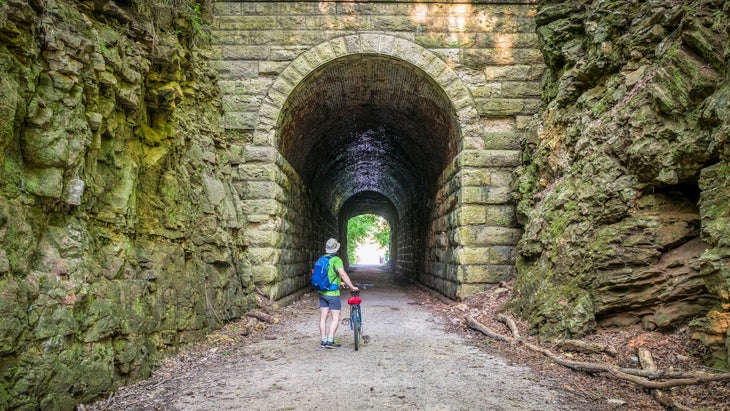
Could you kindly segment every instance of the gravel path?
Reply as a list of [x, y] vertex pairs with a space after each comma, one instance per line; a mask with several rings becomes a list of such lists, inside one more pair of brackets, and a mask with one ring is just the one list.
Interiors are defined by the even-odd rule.
[[[180, 369], [160, 369], [157, 373], [174, 376], [156, 383], [125, 388], [117, 401], [107, 400], [103, 409], [208, 410], [326, 410], [357, 408], [381, 410], [570, 410], [568, 406], [560, 404], [558, 384], [540, 377], [527, 368], [509, 365], [503, 360], [479, 350], [459, 335], [447, 332], [442, 321], [413, 299], [414, 292], [383, 270], [361, 267], [350, 273], [354, 282], [374, 284], [361, 293], [364, 333], [370, 335], [370, 342], [354, 352], [351, 332], [347, 326], [340, 326], [336, 337], [343, 347], [331, 349], [319, 348], [317, 299], [313, 293], [305, 294], [281, 321], [266, 331], [269, 336], [205, 359], [193, 358], [198, 364]], [[345, 303], [343, 316], [349, 311]]]

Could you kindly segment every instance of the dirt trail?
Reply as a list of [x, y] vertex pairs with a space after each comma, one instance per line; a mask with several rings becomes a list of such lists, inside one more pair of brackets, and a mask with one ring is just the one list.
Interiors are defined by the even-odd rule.
[[[319, 348], [317, 301], [313, 293], [306, 294], [294, 304], [280, 324], [269, 327], [266, 338], [237, 346], [224, 352], [209, 351], [203, 356], [193, 356], [186, 367], [164, 365], [154, 373], [168, 376], [121, 389], [115, 399], [104, 401], [103, 409], [170, 410], [333, 410], [342, 408], [432, 410], [571, 410], [560, 399], [559, 384], [536, 375], [528, 368], [508, 365], [501, 359], [479, 350], [459, 335], [447, 332], [442, 321], [415, 300], [413, 290], [381, 269], [361, 267], [351, 272], [353, 281], [375, 285], [361, 292], [364, 333], [370, 336], [370, 343], [354, 352], [351, 332], [347, 326], [340, 326], [336, 337], [343, 347], [332, 349]], [[349, 310], [344, 304], [343, 315]]]

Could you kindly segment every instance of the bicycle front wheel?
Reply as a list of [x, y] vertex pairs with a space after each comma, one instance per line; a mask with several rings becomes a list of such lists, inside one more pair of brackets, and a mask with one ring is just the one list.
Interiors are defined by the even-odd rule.
[[354, 334], [354, 348], [356, 352], [359, 348], [359, 342], [361, 331], [361, 312], [359, 306], [355, 306], [353, 309], [352, 322], [352, 326]]

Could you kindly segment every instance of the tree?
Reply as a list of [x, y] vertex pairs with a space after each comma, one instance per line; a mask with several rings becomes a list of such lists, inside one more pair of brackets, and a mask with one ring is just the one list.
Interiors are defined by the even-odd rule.
[[363, 214], [351, 218], [348, 222], [348, 233], [347, 237], [348, 257], [348, 261], [355, 261], [355, 251], [358, 246], [364, 244], [368, 238], [373, 238], [382, 247], [388, 249], [390, 241], [390, 227], [387, 221], [379, 216], [371, 214]]

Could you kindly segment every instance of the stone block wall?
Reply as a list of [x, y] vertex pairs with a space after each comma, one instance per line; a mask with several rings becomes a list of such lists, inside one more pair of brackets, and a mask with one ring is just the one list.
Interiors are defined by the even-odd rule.
[[[245, 235], [247, 247], [246, 254], [253, 280], [270, 299], [278, 299], [305, 287], [308, 283], [307, 270], [313, 259], [312, 245], [325, 241], [316, 242], [316, 228], [321, 220], [317, 213], [318, 209], [304, 206], [313, 203], [311, 195], [297, 174], [274, 148], [268, 146], [245, 146], [243, 158], [238, 165], [236, 184], [237, 192], [240, 197], [246, 221]], [[323, 236], [335, 230], [329, 229], [319, 236]]]
[[495, 284], [512, 279], [515, 273], [515, 246], [522, 232], [517, 226], [514, 208], [511, 204], [511, 192], [512, 172], [519, 159], [517, 153], [498, 150], [471, 150], [462, 152], [442, 175], [439, 182], [440, 188], [429, 221], [431, 222], [425, 261], [428, 268], [421, 273], [419, 281], [441, 291], [450, 298], [458, 299], [483, 289], [485, 284]]
[[[540, 102], [540, 80], [544, 70], [535, 32], [536, 5], [530, 1], [501, 2], [473, 1], [469, 3], [396, 1], [343, 2], [339, 1], [222, 1], [216, 3], [216, 17], [213, 26], [214, 64], [219, 74], [224, 106], [224, 125], [229, 135], [238, 135], [246, 146], [278, 148], [275, 130], [281, 108], [292, 90], [301, 79], [340, 53], [364, 52], [379, 53], [382, 48], [389, 55], [408, 61], [428, 73], [448, 92], [462, 128], [457, 150], [488, 151], [481, 160], [458, 164], [458, 157], [441, 172], [445, 177], [434, 183], [428, 198], [401, 213], [398, 232], [395, 268], [453, 297], [459, 297], [510, 277], [518, 231], [509, 194], [509, 168], [517, 165], [518, 150], [530, 119], [537, 112]], [[309, 264], [294, 255], [318, 255], [321, 241], [313, 241], [305, 229], [291, 234], [300, 237], [274, 247], [280, 249], [262, 264], [274, 267], [281, 261], [292, 261], [267, 287], [280, 288], [280, 283], [309, 271]], [[334, 217], [332, 213], [300, 210], [296, 213], [321, 222]], [[275, 225], [248, 225], [249, 230], [269, 230], [273, 238]], [[435, 72], [425, 53], [435, 56], [442, 68]], [[427, 203], [435, 204], [431, 217], [424, 211]], [[449, 92], [455, 83], [462, 87], [458, 92]], [[323, 204], [311, 206], [314, 210], [326, 208]], [[271, 132], [257, 132], [264, 125]], [[326, 223], [336, 229], [338, 221]]]

